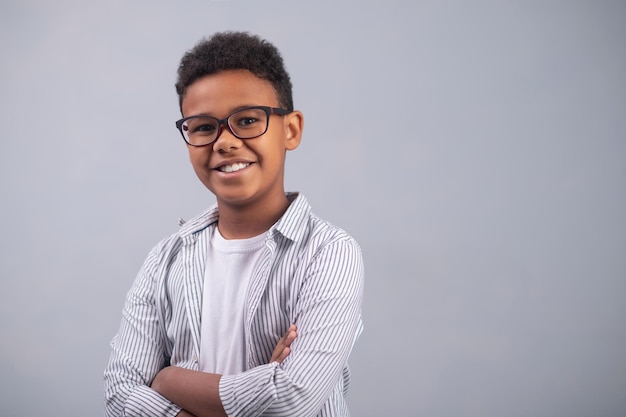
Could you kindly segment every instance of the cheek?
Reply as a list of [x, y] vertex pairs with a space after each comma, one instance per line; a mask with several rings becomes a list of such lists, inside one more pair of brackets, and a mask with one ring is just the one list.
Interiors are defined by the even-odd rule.
[[192, 166], [195, 172], [199, 175], [208, 170], [208, 166], [209, 156], [208, 152], [204, 152], [204, 149], [196, 148], [189, 148], [189, 159]]

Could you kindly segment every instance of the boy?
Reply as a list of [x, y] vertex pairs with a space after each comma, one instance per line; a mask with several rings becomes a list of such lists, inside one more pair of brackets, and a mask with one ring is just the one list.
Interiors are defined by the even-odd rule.
[[119, 331], [111, 343], [112, 353], [105, 374], [106, 416], [349, 416], [345, 400], [349, 382], [347, 358], [360, 332], [363, 271], [361, 252], [356, 242], [343, 231], [317, 218], [301, 193], [285, 193], [283, 181], [285, 154], [299, 145], [303, 127], [303, 114], [293, 109], [290, 80], [278, 50], [268, 42], [245, 33], [226, 32], [201, 41], [181, 59], [176, 86], [183, 118], [175, 123], [187, 145], [192, 166], [200, 181], [216, 196], [217, 204], [181, 226], [179, 231], [158, 244], [148, 256], [128, 294]]

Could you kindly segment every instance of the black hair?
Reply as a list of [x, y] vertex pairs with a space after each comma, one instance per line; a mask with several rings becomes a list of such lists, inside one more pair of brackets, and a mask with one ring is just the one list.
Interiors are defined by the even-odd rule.
[[190, 50], [185, 53], [178, 68], [178, 78], [175, 86], [179, 97], [179, 104], [182, 113], [182, 103], [188, 87], [201, 77], [227, 70], [247, 69], [256, 76], [271, 83], [275, 91], [280, 106], [289, 111], [293, 111], [292, 86], [290, 77], [284, 66], [283, 60], [277, 48], [266, 40], [246, 32], [221, 32], [201, 40]]

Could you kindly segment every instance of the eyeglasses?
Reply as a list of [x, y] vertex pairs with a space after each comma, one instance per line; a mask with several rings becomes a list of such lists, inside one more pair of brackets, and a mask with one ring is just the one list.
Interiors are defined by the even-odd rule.
[[208, 145], [216, 141], [222, 132], [224, 126], [236, 137], [240, 139], [250, 139], [258, 137], [266, 133], [269, 123], [270, 114], [283, 115], [291, 113], [285, 109], [262, 106], [254, 106], [248, 107], [235, 111], [223, 119], [202, 115], [190, 116], [176, 121], [176, 126], [187, 144], [198, 147]]

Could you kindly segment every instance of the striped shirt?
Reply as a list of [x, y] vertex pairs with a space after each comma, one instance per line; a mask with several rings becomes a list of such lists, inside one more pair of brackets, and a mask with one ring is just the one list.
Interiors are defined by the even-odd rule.
[[[221, 400], [228, 416], [325, 416], [349, 416], [345, 398], [351, 378], [346, 361], [362, 328], [361, 309], [363, 289], [363, 263], [359, 245], [348, 234], [315, 216], [303, 194], [288, 193], [291, 204], [279, 221], [268, 230], [263, 256], [253, 272], [245, 304], [244, 322], [247, 370], [238, 374], [221, 376], [219, 388]], [[198, 370], [203, 287], [206, 258], [211, 232], [217, 226], [218, 208], [214, 206], [185, 224], [178, 232], [160, 242], [149, 254], [128, 294], [119, 331], [111, 343], [112, 351], [105, 373], [106, 416], [175, 416], [181, 409], [151, 389], [150, 384], [161, 369], [169, 365]], [[274, 347], [292, 322], [298, 326], [298, 336], [291, 346], [291, 354], [281, 363], [269, 363]]]

